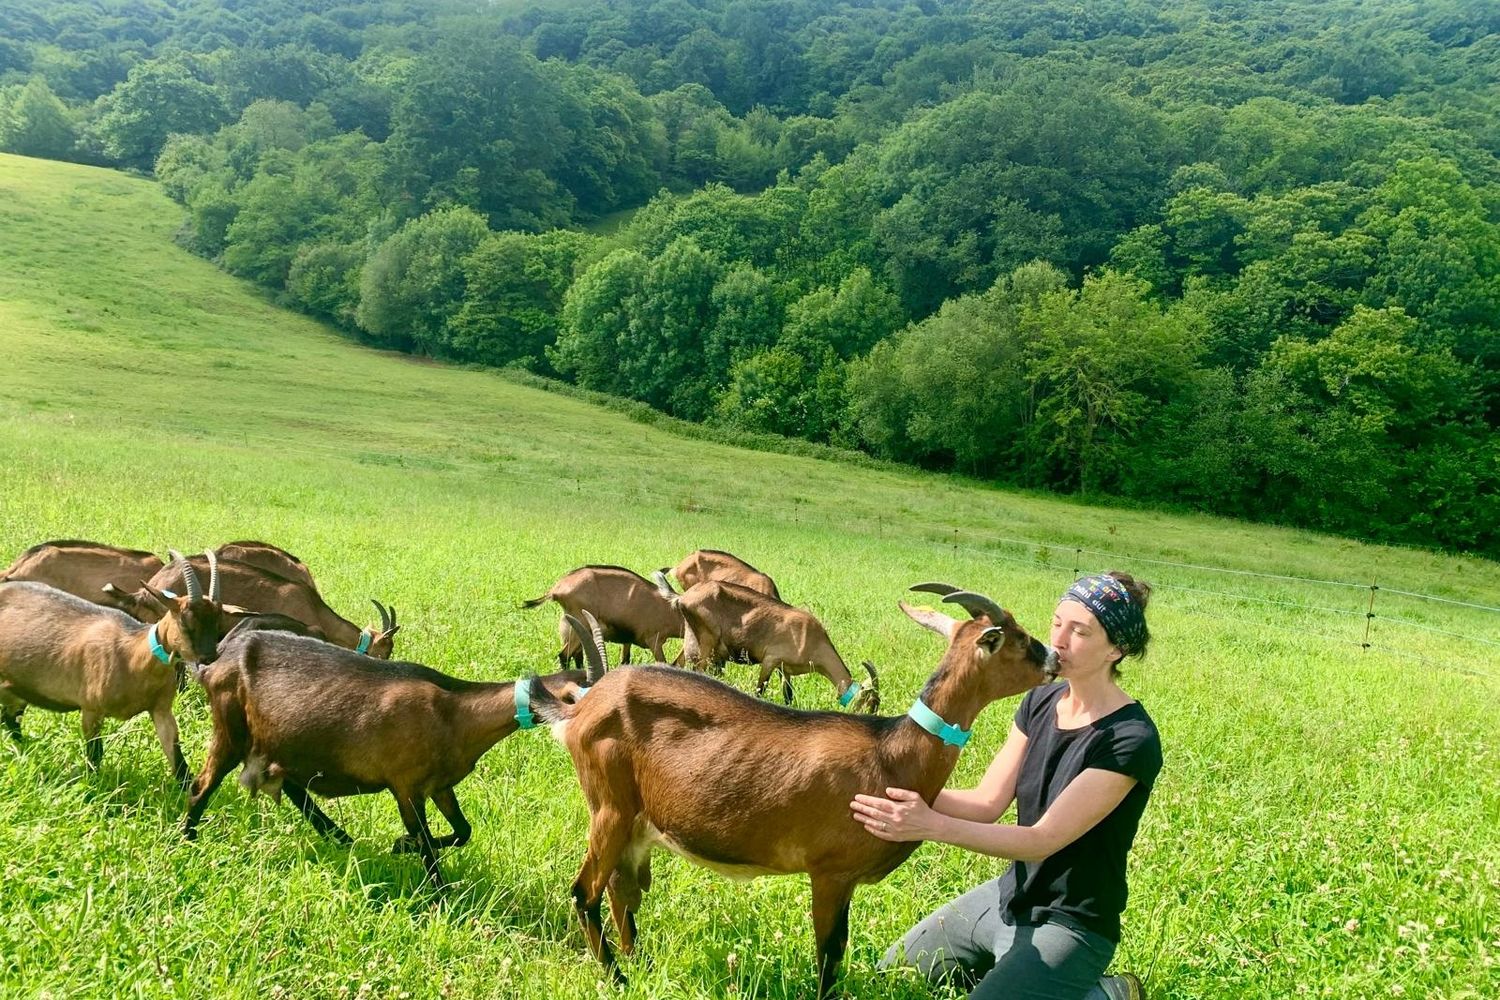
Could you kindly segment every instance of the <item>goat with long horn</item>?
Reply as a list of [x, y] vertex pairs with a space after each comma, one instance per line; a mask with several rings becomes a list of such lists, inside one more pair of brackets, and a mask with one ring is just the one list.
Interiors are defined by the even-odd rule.
[[890, 843], [871, 836], [852, 820], [848, 805], [857, 793], [879, 793], [892, 786], [915, 789], [929, 802], [942, 791], [977, 715], [987, 704], [1042, 683], [1049, 651], [992, 602], [983, 605], [963, 591], [945, 599], [968, 608], [974, 619], [960, 622], [936, 611], [899, 605], [909, 617], [947, 639], [947, 650], [910, 713], [900, 717], [876, 717], [790, 709], [766, 703], [701, 674], [652, 666], [609, 672], [572, 706], [542, 690], [532, 698], [531, 711], [550, 725], [572, 756], [591, 815], [587, 855], [571, 891], [589, 948], [609, 969], [616, 967], [599, 912], [607, 890], [622, 953], [633, 952], [637, 932], [635, 916], [650, 881], [650, 850], [659, 844], [704, 866], [738, 877], [799, 873], [810, 876], [820, 998], [830, 992], [847, 942], [849, 904], [856, 886], [880, 881], [916, 849], [917, 843]]
[[170, 553], [186, 581], [184, 596], [173, 596], [145, 584], [144, 595], [156, 610], [158, 620], [149, 626], [115, 609], [102, 607], [44, 584], [29, 582], [0, 582], [0, 723], [19, 739], [21, 714], [29, 704], [55, 711], [80, 711], [89, 765], [98, 767], [104, 745], [98, 734], [103, 718], [127, 719], [149, 712], [164, 753], [178, 781], [185, 785], [190, 775], [180, 749], [177, 723], [172, 713], [177, 662], [212, 663], [218, 655], [216, 646], [225, 628], [225, 612], [211, 591], [207, 597], [195, 572], [180, 552]]

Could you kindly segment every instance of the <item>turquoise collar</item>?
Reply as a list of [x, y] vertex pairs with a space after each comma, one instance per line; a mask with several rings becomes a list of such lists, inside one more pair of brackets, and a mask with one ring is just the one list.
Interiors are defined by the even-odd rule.
[[857, 682], [852, 682], [842, 695], [839, 696], [838, 702], [841, 707], [848, 707], [858, 696], [861, 690], [861, 685]]
[[359, 641], [354, 651], [361, 654], [367, 653], [372, 641], [372, 634], [367, 630], [361, 630]]
[[[530, 676], [516, 681], [514, 691], [516, 710], [515, 719], [521, 729], [530, 729], [536, 726], [536, 718], [531, 709], [531, 686], [535, 678]], [[591, 687], [579, 685], [576, 697], [580, 699], [589, 692]]]
[[172, 665], [173, 654], [168, 653], [160, 643], [157, 635], [159, 623], [151, 625], [148, 635], [148, 639], [151, 651], [155, 658], [165, 665]]
[[534, 678], [526, 677], [517, 681], [514, 688], [515, 704], [515, 719], [522, 730], [534, 728], [536, 722], [534, 714], [530, 711], [531, 685]]
[[909, 709], [907, 715], [923, 729], [938, 738], [946, 745], [962, 748], [970, 739], [972, 731], [963, 729], [947, 722], [924, 703], [919, 697]]

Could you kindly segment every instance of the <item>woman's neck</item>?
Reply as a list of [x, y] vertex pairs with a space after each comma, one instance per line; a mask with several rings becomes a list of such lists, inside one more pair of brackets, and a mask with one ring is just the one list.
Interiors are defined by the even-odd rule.
[[1072, 717], [1092, 720], [1113, 712], [1131, 701], [1130, 696], [1120, 688], [1106, 666], [1103, 670], [1094, 674], [1076, 678], [1068, 677], [1068, 690], [1063, 694], [1060, 705]]

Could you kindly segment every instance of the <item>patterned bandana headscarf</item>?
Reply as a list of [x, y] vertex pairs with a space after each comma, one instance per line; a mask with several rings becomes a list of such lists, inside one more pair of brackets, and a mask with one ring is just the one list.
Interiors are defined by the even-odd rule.
[[1111, 643], [1119, 647], [1126, 656], [1138, 652], [1149, 638], [1143, 609], [1120, 582], [1111, 576], [1100, 575], [1079, 578], [1062, 597], [1063, 601], [1071, 600], [1082, 604], [1092, 612], [1104, 628]]

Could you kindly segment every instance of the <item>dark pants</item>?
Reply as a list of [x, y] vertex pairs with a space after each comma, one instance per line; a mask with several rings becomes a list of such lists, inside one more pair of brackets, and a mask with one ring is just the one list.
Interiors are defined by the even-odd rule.
[[952, 980], [971, 990], [970, 997], [989, 1000], [1107, 1000], [1097, 984], [1112, 959], [1116, 944], [1103, 936], [1054, 921], [1038, 924], [1007, 924], [1001, 917], [998, 879], [981, 885], [923, 919], [886, 953], [879, 967], [913, 966], [935, 984]]

